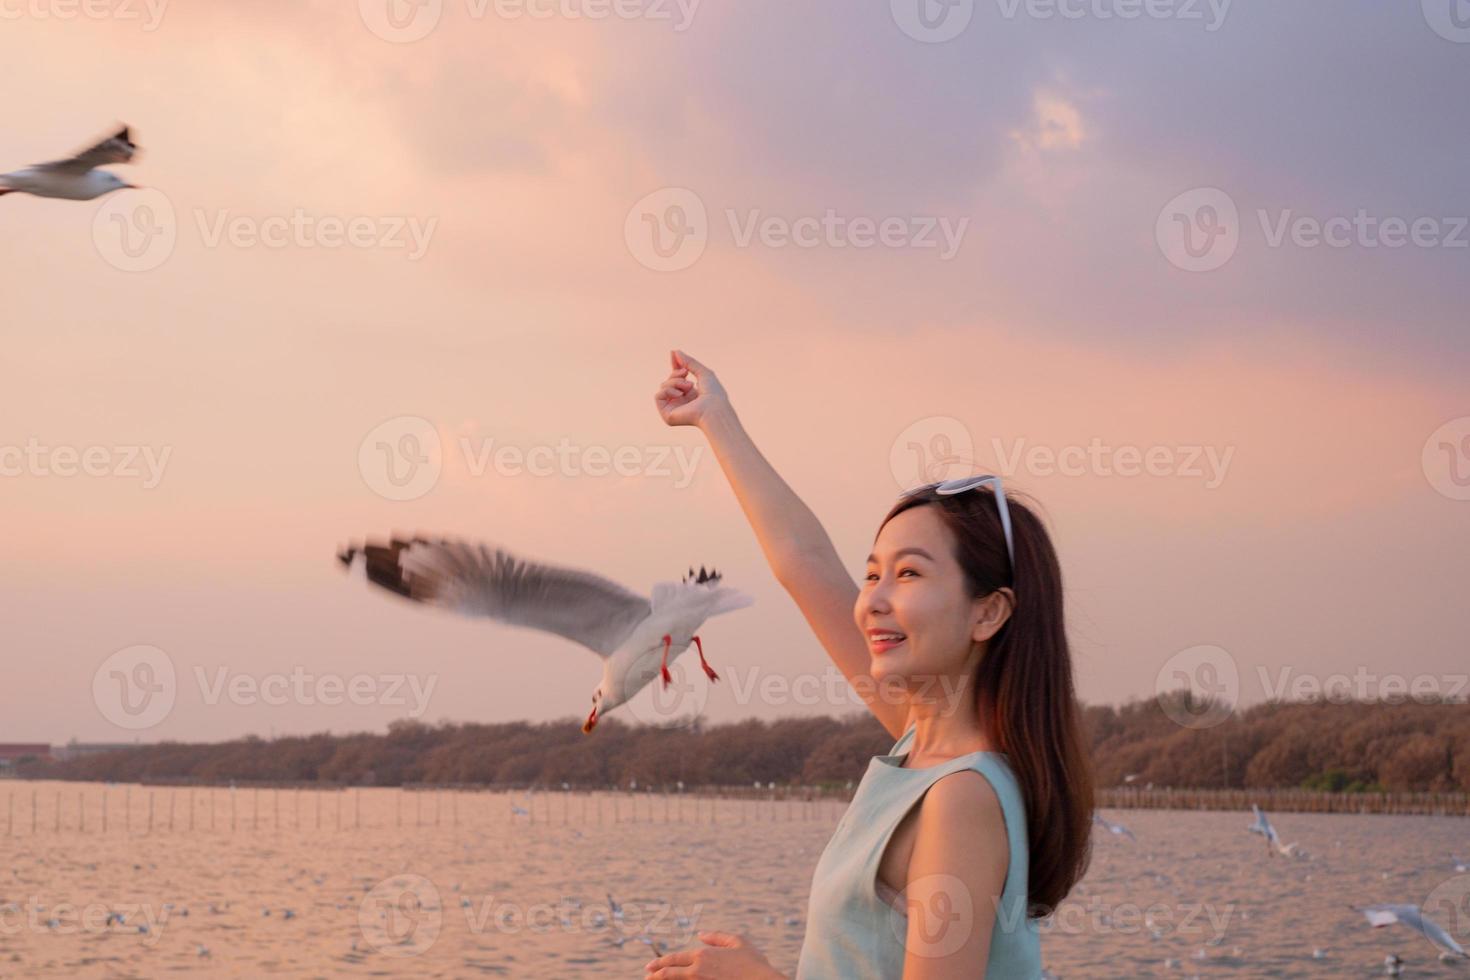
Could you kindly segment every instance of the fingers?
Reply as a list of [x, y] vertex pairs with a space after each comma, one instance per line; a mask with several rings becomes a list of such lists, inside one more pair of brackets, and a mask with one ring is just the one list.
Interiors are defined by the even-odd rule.
[[675, 366], [680, 369], [686, 369], [690, 371], [698, 378], [708, 370], [701, 362], [684, 352], [675, 350], [675, 354], [678, 361]]
[[[693, 950], [687, 950], [672, 953], [656, 958], [645, 965], [645, 971], [651, 974], [655, 974], [662, 970], [682, 968], [692, 965], [693, 959]], [[663, 974], [666, 975], [675, 976], [679, 974]]]
[[735, 934], [717, 931], [703, 931], [698, 933], [698, 938], [703, 942], [709, 945], [727, 947], [735, 947], [743, 944], [743, 938]]
[[694, 390], [691, 383], [674, 380], [665, 382], [656, 395], [657, 400], [681, 398], [689, 394]]

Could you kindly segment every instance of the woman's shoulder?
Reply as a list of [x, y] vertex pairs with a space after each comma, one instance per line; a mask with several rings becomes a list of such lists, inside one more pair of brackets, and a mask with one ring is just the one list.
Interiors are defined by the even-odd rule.
[[994, 824], [1005, 837], [1004, 811], [999, 789], [991, 778], [977, 764], [940, 776], [925, 794], [924, 810], [934, 814], [934, 819], [945, 823], [956, 822], [961, 825], [974, 826], [977, 820], [987, 826]]

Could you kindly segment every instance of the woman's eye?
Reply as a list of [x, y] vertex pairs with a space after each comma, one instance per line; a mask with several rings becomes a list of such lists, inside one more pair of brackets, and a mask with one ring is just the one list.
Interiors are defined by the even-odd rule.
[[[865, 581], [873, 581], [878, 577], [877, 573], [868, 573], [865, 577]], [[899, 571], [898, 575], [901, 576], [905, 573], [910, 573], [917, 574], [916, 570], [908, 568], [906, 568]]]

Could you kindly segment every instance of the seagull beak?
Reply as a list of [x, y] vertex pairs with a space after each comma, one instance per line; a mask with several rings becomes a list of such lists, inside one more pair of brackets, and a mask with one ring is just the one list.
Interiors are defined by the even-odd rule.
[[592, 710], [582, 727], [583, 733], [590, 733], [597, 723], [597, 708], [595, 704]]

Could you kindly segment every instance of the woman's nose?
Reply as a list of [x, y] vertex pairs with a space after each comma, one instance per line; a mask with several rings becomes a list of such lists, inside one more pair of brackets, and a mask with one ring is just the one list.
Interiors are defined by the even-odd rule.
[[887, 594], [888, 586], [880, 579], [864, 594], [863, 601], [865, 608], [877, 614], [883, 614], [889, 611], [891, 607]]

